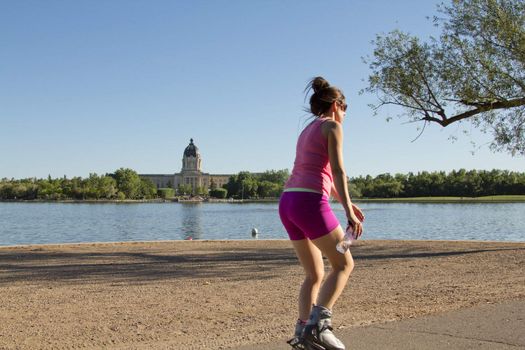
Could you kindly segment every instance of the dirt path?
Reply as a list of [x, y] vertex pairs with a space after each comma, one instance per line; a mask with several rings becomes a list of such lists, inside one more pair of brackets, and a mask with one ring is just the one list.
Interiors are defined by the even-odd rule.
[[[77, 348], [152, 349], [225, 349], [233, 346], [274, 340], [290, 336], [296, 316], [296, 297], [302, 278], [302, 271], [288, 241], [209, 241], [65, 245], [0, 248], [0, 349], [54, 349]], [[477, 305], [525, 298], [525, 243], [414, 241], [363, 241], [352, 249], [357, 264], [348, 286], [334, 309], [334, 326], [340, 328], [407, 318]]]

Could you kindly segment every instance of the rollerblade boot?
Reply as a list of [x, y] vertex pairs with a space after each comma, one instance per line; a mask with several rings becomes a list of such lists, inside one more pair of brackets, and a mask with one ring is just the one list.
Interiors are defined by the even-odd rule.
[[286, 342], [294, 349], [301, 350], [305, 349], [303, 342], [304, 341], [303, 337], [303, 333], [305, 326], [305, 324], [299, 320], [298, 320], [295, 326], [295, 328], [294, 337], [288, 341]]
[[319, 306], [314, 306], [308, 322], [303, 333], [305, 348], [310, 350], [345, 350], [345, 346], [332, 332], [331, 318], [332, 314], [329, 309]]

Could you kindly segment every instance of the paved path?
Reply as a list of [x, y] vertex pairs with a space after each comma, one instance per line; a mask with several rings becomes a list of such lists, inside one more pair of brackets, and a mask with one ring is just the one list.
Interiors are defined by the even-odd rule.
[[[443, 350], [469, 349], [490, 350], [510, 349], [514, 350], [525, 349], [525, 300], [492, 305], [484, 305], [466, 309], [418, 318], [341, 330], [337, 333], [347, 346], [347, 350], [371, 349], [378, 350], [389, 349], [418, 350], [422, 349]], [[272, 344], [262, 344], [239, 347], [235, 350], [291, 350], [283, 340]]]

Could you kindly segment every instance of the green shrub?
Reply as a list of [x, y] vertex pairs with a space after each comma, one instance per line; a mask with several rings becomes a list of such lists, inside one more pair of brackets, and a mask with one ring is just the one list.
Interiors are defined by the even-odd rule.
[[210, 190], [210, 196], [214, 198], [223, 199], [227, 197], [227, 190], [222, 188], [215, 188], [217, 189]]
[[171, 198], [175, 196], [175, 190], [172, 188], [159, 188], [157, 191], [158, 196], [164, 199], [169, 198]]

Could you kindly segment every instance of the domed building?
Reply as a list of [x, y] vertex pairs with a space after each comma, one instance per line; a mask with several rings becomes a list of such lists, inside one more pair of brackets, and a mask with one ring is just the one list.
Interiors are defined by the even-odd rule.
[[230, 174], [218, 174], [214, 175], [207, 173], [203, 173], [201, 169], [202, 159], [199, 150], [192, 140], [194, 139], [190, 139], [190, 144], [184, 149], [182, 160], [182, 168], [180, 173], [170, 174], [139, 174], [140, 177], [151, 180], [158, 188], [172, 188], [177, 189], [183, 185], [187, 185], [191, 186], [193, 195], [199, 193], [199, 189], [206, 191], [214, 184], [215, 187], [221, 187], [229, 181]]

